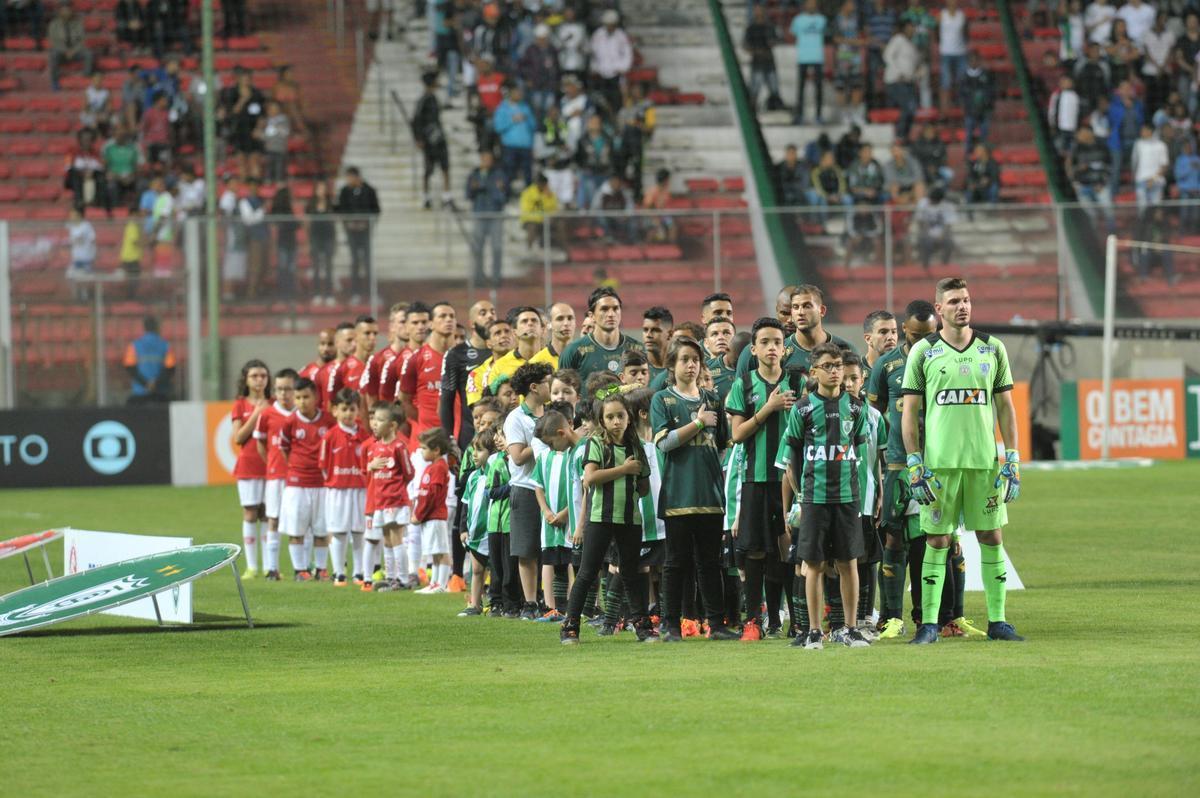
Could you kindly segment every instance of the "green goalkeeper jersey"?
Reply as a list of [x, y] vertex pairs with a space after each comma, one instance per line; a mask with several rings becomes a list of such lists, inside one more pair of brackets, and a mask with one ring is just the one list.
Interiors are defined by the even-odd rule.
[[929, 469], [992, 469], [997, 461], [994, 402], [996, 394], [1012, 390], [1013, 385], [1006, 348], [998, 338], [975, 331], [964, 349], [956, 349], [936, 333], [916, 343], [911, 349], [904, 371], [903, 394], [923, 397], [925, 428], [924, 460]]

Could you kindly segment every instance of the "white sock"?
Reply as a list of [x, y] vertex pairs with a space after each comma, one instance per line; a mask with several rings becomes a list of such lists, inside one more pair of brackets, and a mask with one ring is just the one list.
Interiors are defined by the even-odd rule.
[[352, 546], [353, 574], [358, 575], [363, 574], [363, 553], [364, 537], [363, 533], [352, 533]]
[[395, 565], [395, 561], [394, 548], [385, 544], [383, 547], [384, 573], [386, 579], [390, 580], [394, 578], [396, 570]]
[[397, 546], [392, 548], [393, 556], [393, 578], [398, 579], [404, 579], [404, 574], [401, 568], [402, 556], [402, 546]]
[[256, 522], [250, 521], [242, 521], [243, 553], [245, 557], [248, 570], [257, 570], [257, 561], [258, 563], [257, 547]]
[[305, 547], [303, 543], [289, 543], [289, 553], [293, 568], [297, 572], [306, 570], [308, 566]]
[[421, 542], [419, 533], [415, 528], [411, 530], [405, 544], [407, 549], [408, 565], [408, 576], [415, 577], [423, 563], [421, 556]]
[[330, 545], [332, 561], [332, 568], [334, 576], [344, 575], [345, 571], [345, 560], [346, 538], [346, 534], [336, 534], [331, 537]]
[[329, 550], [327, 546], [314, 547], [315, 566], [319, 570], [327, 569]]
[[280, 543], [280, 535], [277, 529], [273, 531], [268, 528], [266, 535], [266, 541], [264, 547], [264, 568], [269, 571], [278, 571], [279, 567]]
[[399, 545], [394, 547], [397, 559], [397, 572], [402, 575], [407, 581], [409, 574], [409, 567], [407, 546], [405, 542]]
[[[370, 540], [364, 540], [364, 553], [366, 557], [365, 561], [369, 562], [373, 560], [375, 556], [378, 547], [378, 543]], [[362, 574], [365, 581], [372, 581], [372, 572], [366, 572]]]

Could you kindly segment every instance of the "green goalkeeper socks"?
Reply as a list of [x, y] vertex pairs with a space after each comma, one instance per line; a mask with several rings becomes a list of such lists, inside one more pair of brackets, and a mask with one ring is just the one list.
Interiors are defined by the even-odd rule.
[[1006, 560], [1003, 545], [992, 546], [980, 543], [981, 557], [981, 574], [983, 582], [989, 622], [1005, 622], [1006, 578]]
[[903, 597], [906, 569], [905, 550], [894, 550], [885, 548], [882, 555], [881, 574], [881, 591], [883, 602], [883, 610], [882, 614], [884, 618], [901, 618], [903, 613]]
[[922, 581], [922, 622], [926, 624], [936, 624], [938, 620], [949, 548], [935, 548], [927, 542], [922, 563], [921, 577]]

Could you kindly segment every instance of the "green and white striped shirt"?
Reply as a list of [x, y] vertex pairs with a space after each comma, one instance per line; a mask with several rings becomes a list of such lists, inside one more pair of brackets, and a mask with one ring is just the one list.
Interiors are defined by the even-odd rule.
[[[546, 449], [537, 455], [532, 475], [534, 483], [543, 490], [548, 508], [556, 514], [569, 507], [570, 497], [570, 471], [571, 451], [557, 451]], [[550, 525], [543, 516], [541, 520], [541, 549], [569, 546], [566, 526], [559, 527]]]
[[489, 552], [487, 537], [487, 527], [489, 502], [486, 476], [482, 470], [476, 468], [468, 475], [463, 496], [466, 512], [466, 530], [468, 537], [467, 548], [482, 555], [487, 556]]
[[641, 509], [643, 533], [643, 542], [651, 542], [665, 539], [665, 522], [657, 516], [657, 506], [662, 485], [663, 463], [663, 453], [651, 442], [643, 440], [642, 445], [650, 466], [650, 489], [647, 495], [641, 498]]

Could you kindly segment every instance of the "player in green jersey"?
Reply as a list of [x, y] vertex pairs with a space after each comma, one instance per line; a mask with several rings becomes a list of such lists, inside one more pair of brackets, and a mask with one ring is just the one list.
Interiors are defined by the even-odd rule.
[[654, 306], [643, 312], [642, 329], [642, 340], [649, 369], [649, 378], [646, 382], [647, 386], [656, 376], [666, 373], [665, 358], [674, 327], [674, 320], [671, 311], [661, 306]]
[[[723, 319], [732, 323], [734, 319], [734, 309], [732, 297], [728, 293], [717, 292], [708, 295], [702, 300], [700, 309], [701, 315], [700, 325], [705, 326], [713, 319]], [[709, 355], [714, 354], [709, 351]]]
[[671, 377], [669, 387], [653, 395], [650, 416], [656, 446], [664, 453], [663, 485], [657, 513], [666, 523], [666, 558], [664, 570], [664, 642], [681, 641], [684, 575], [694, 571], [699, 586], [712, 640], [738, 639], [738, 634], [725, 625], [721, 549], [724, 531], [724, 505], [721, 457], [729, 442], [728, 419], [715, 393], [698, 386], [704, 354], [697, 340], [680, 337], [672, 345], [666, 360]]
[[485, 476], [489, 499], [487, 529], [492, 591], [490, 595], [493, 602], [492, 617], [519, 617], [522, 598], [515, 559], [511, 557], [509, 540], [510, 526], [510, 473], [506, 451], [507, 445], [502, 429], [498, 428], [494, 432], [494, 449], [485, 466]]
[[782, 325], [775, 318], [763, 317], [753, 324], [751, 349], [757, 364], [754, 370], [734, 380], [725, 406], [730, 416], [733, 442], [744, 447], [744, 477], [735, 541], [736, 563], [743, 572], [748, 619], [743, 629], [743, 639], [749, 641], [763, 639], [763, 626], [759, 610], [766, 584], [768, 609], [767, 629], [777, 630], [780, 625], [779, 614], [780, 594], [785, 582], [790, 586], [791, 579], [780, 555], [779, 537], [785, 530], [779, 472], [774, 464], [782, 440], [787, 414], [799, 398], [801, 387], [794, 378], [791, 382], [780, 365], [785, 339]]
[[866, 316], [863, 325], [863, 335], [865, 346], [862, 365], [864, 385], [869, 383], [871, 371], [878, 360], [896, 347], [898, 340], [897, 323], [894, 314], [885, 310], [876, 310]]
[[559, 360], [559, 368], [576, 370], [584, 384], [593, 372], [606, 370], [614, 374], [620, 373], [621, 355], [628, 349], [644, 350], [641, 343], [621, 333], [622, 305], [620, 297], [611, 287], [599, 287], [592, 292], [588, 300], [588, 312], [594, 324], [592, 331], [571, 342], [562, 353]]
[[[1011, 396], [1012, 380], [1006, 349], [999, 339], [975, 331], [970, 327], [972, 306], [966, 282], [960, 278], [945, 278], [937, 283], [935, 307], [943, 323], [943, 330], [914, 344], [908, 356], [903, 383], [904, 403], [902, 426], [911, 491], [921, 505], [922, 526], [927, 535], [922, 567], [922, 624], [912, 642], [924, 645], [938, 641], [938, 619], [951, 536], [960, 523], [976, 531], [981, 551], [981, 566], [989, 619], [988, 639], [1019, 641], [1023, 639], [1005, 619], [1006, 564], [1001, 529], [1006, 519], [1003, 505], [1017, 498], [1019, 491], [1016, 415]], [[993, 431], [998, 423], [1006, 451], [1003, 466], [998, 462]], [[925, 439], [922, 453], [918, 419], [923, 414], [925, 421]]]
[[[471, 586], [468, 606], [459, 613], [459, 617], [483, 615], [482, 600], [485, 578], [485, 571], [488, 567], [489, 555], [487, 530], [488, 496], [485, 468], [495, 446], [494, 430], [486, 426], [474, 436], [469, 452], [474, 466], [467, 477], [462, 499], [464, 525], [459, 537], [470, 559]], [[498, 584], [491, 611], [497, 611], [499, 604]]]
[[735, 378], [737, 358], [731, 351], [731, 342], [737, 331], [732, 322], [724, 318], [713, 318], [705, 327], [704, 347], [709, 356], [706, 361], [706, 365], [712, 378], [715, 391], [723, 403]]
[[[882, 491], [881, 524], [884, 541], [880, 572], [881, 598], [880, 638], [888, 639], [904, 634], [903, 597], [906, 570], [906, 553], [909, 549], [918, 563], [923, 556], [924, 541], [920, 525], [919, 506], [911, 499], [905, 469], [906, 452], [904, 446], [901, 421], [904, 402], [902, 388], [905, 364], [912, 346], [937, 330], [937, 315], [931, 302], [916, 300], [907, 305], [903, 322], [904, 344], [892, 350], [877, 360], [868, 381], [867, 400], [886, 417], [888, 429], [888, 443], [885, 455], [886, 467]], [[914, 618], [920, 607], [920, 575], [918, 571], [913, 578]]]
[[541, 576], [547, 611], [537, 622], [558, 622], [563, 621], [569, 587], [572, 550], [568, 538], [569, 504], [571, 499], [570, 478], [571, 450], [577, 442], [571, 423], [563, 411], [572, 412], [563, 404], [556, 410], [548, 409], [536, 423], [534, 434], [547, 447], [537, 454], [533, 477], [536, 484], [535, 496], [542, 514], [541, 525]]
[[[881, 413], [871, 405], [866, 405], [867, 415], [865, 440], [859, 448], [859, 467], [858, 471], [861, 519], [865, 553], [858, 561], [859, 580], [857, 626], [870, 641], [876, 635], [869, 623], [875, 600], [876, 570], [881, 558], [881, 547], [877, 525], [880, 490], [882, 482], [880, 468], [887, 442], [887, 424]], [[856, 354], [846, 351], [843, 354], [843, 390], [852, 396], [862, 398], [864, 386], [864, 365]]]
[[636, 350], [626, 350], [621, 358], [620, 380], [623, 386], [628, 386], [630, 390], [635, 388], [648, 386], [651, 375], [651, 370], [646, 353]]
[[[786, 339], [781, 364], [784, 371], [799, 371], [807, 373], [813, 348], [821, 343], [833, 342], [844, 348], [856, 351], [849, 343], [825, 330], [823, 326], [823, 318], [826, 312], [821, 288], [808, 284], [795, 287], [791, 299], [791, 318], [796, 331]], [[751, 364], [752, 354], [744, 351], [738, 359], [736, 374], [740, 376], [753, 369]]]
[[795, 535], [793, 559], [803, 564], [807, 602], [810, 609], [808, 633], [795, 639], [792, 645], [813, 650], [823, 648], [820, 608], [824, 606], [824, 573], [826, 561], [833, 560], [839, 576], [846, 625], [831, 631], [831, 639], [852, 648], [870, 645], [856, 626], [858, 582], [857, 559], [864, 553], [858, 490], [858, 448], [865, 440], [867, 412], [860, 400], [842, 390], [843, 349], [831, 341], [817, 346], [812, 352], [817, 388], [789, 411], [783, 441], [779, 447], [776, 466], [785, 472], [782, 497], [784, 506], [790, 506], [793, 492], [800, 494], [801, 512]]

